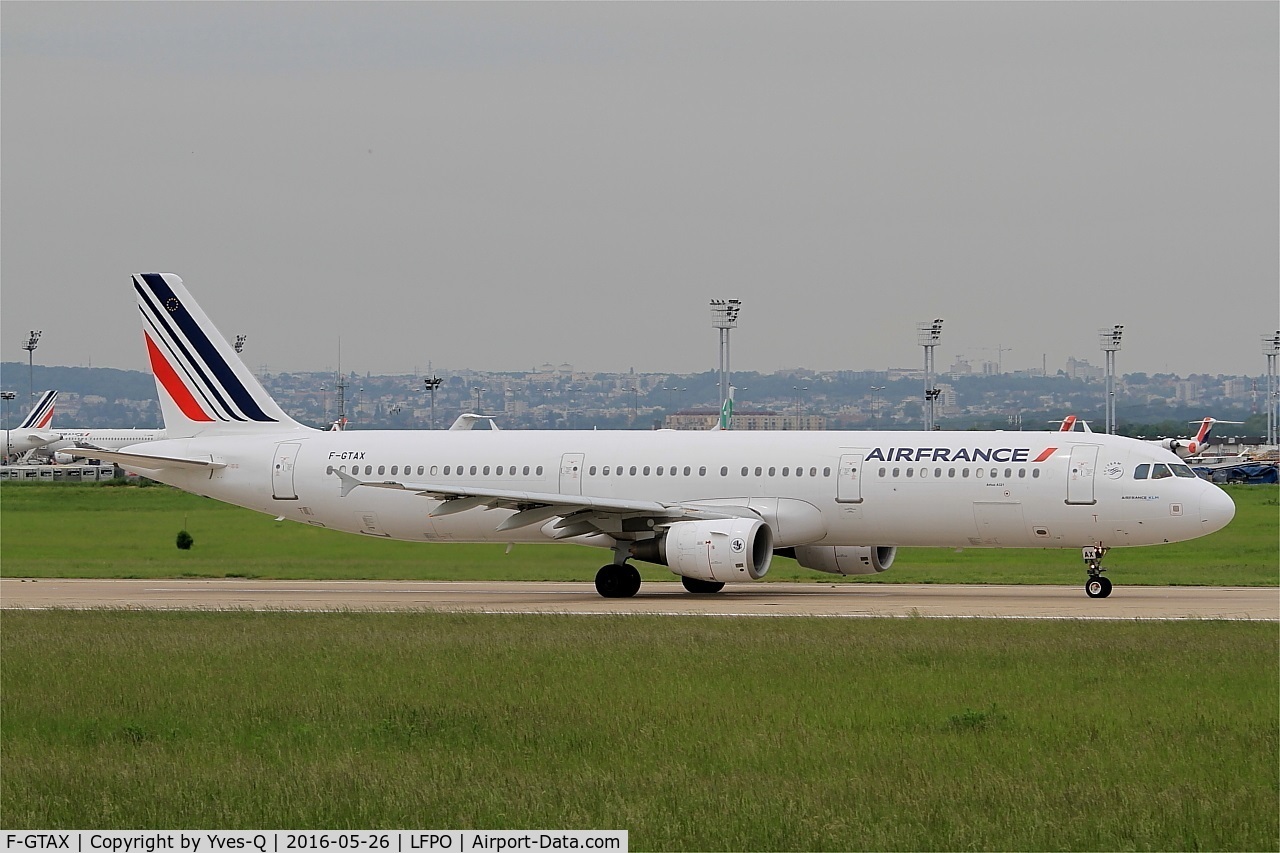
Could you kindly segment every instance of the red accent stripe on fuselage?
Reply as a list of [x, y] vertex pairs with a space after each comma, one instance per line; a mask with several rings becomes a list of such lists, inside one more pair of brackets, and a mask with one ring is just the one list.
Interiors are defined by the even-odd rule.
[[1056, 447], [1051, 447], [1046, 449], [1033, 460], [1032, 461], [1036, 463], [1042, 462], [1049, 458], [1058, 448]]

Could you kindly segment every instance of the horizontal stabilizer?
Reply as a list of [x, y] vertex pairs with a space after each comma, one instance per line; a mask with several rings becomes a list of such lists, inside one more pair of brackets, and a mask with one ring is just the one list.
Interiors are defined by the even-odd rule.
[[84, 449], [76, 449], [75, 456], [111, 462], [125, 467], [152, 470], [176, 469], [215, 470], [225, 468], [227, 463], [213, 461], [211, 458], [184, 458], [138, 453]]

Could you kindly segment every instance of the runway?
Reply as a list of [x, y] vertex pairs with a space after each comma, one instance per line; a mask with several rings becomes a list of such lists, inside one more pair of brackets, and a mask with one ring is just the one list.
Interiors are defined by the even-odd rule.
[[1169, 587], [1117, 586], [1108, 599], [1088, 599], [1081, 586], [774, 583], [731, 585], [717, 595], [690, 595], [676, 582], [646, 582], [638, 595], [629, 599], [602, 599], [590, 583], [252, 580], [240, 579], [0, 579], [0, 609], [94, 609], [304, 611], [415, 611], [547, 614], [638, 614], [773, 617], [787, 616], [1072, 619], [1220, 619], [1280, 621], [1280, 588]]

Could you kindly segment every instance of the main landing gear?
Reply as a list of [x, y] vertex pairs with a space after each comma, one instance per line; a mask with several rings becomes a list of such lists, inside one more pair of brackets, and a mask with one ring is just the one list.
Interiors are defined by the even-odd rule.
[[1089, 577], [1085, 585], [1086, 594], [1092, 598], [1105, 598], [1109, 596], [1112, 590], [1112, 582], [1101, 574], [1106, 570], [1101, 565], [1103, 556], [1109, 549], [1100, 544], [1096, 546], [1089, 546], [1082, 549], [1083, 558], [1087, 565], [1087, 570]]
[[725, 585], [724, 582], [710, 581], [682, 576], [681, 578], [682, 584], [688, 592], [696, 594], [712, 594], [717, 593], [723, 589]]
[[620, 564], [616, 563], [600, 567], [595, 579], [595, 585], [598, 592], [604, 598], [625, 598], [634, 596], [638, 591], [641, 585], [641, 577], [639, 571], [634, 567], [624, 563]]

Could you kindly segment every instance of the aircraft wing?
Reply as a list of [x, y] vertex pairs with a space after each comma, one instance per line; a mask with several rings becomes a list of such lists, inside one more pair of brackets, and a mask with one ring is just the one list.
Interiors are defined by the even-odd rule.
[[[363, 481], [345, 472], [335, 471], [342, 483], [342, 497], [347, 496], [354, 488], [367, 487], [394, 490], [442, 501], [428, 516], [438, 517], [481, 507], [488, 509], [503, 508], [517, 510], [494, 529], [498, 531], [511, 530], [559, 517], [554, 536], [558, 539], [601, 533], [639, 532], [679, 521], [704, 520], [759, 516], [747, 507], [697, 505], [574, 495], [389, 481]], [[654, 523], [631, 531], [637, 521], [642, 524], [649, 519]]]
[[75, 456], [101, 460], [119, 464], [126, 467], [150, 470], [158, 470], [182, 468], [212, 471], [226, 467], [226, 463], [215, 461], [211, 458], [185, 458], [148, 454], [80, 448], [75, 448]]

